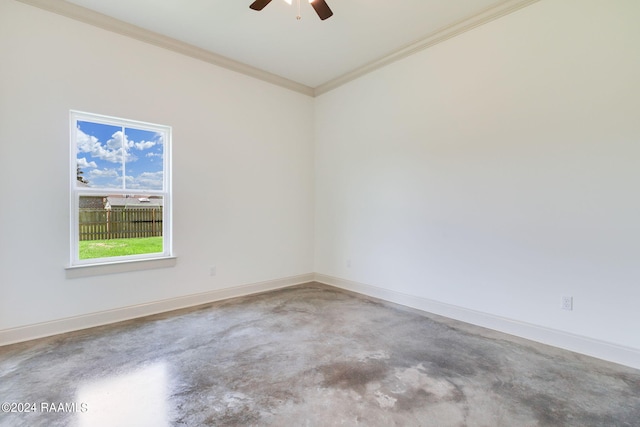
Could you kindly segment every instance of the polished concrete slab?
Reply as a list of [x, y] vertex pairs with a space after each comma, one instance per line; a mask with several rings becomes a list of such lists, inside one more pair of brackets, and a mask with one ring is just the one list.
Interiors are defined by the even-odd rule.
[[447, 319], [425, 314], [314, 283], [211, 304], [204, 306], [0, 348], [0, 403], [7, 402], [0, 414], [0, 426], [421, 426], [640, 426], [640, 371], [519, 339]]

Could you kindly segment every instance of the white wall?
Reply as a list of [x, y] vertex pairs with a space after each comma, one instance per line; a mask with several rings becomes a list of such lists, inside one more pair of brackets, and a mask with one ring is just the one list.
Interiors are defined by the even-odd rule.
[[[640, 3], [636, 0], [545, 0], [388, 66], [319, 97], [316, 101], [316, 240], [315, 272], [520, 322], [640, 350], [640, 189]], [[562, 295], [574, 296], [574, 311], [561, 311], [560, 302]]]
[[[640, 83], [639, 28], [640, 4], [634, 0], [545, 0], [379, 70], [315, 99], [10, 0], [0, 0], [0, 331], [175, 298], [314, 272], [393, 292], [640, 350], [640, 336], [634, 329], [640, 322], [640, 201], [636, 185], [640, 182]], [[69, 253], [68, 136], [69, 108], [174, 126], [174, 244], [179, 263], [172, 268], [72, 279], [64, 275]], [[558, 309], [562, 294], [575, 297], [575, 311]], [[217, 266], [217, 276], [209, 277], [209, 266]]]
[[[236, 286], [312, 273], [313, 253], [313, 98], [10, 0], [0, 1], [0, 331], [8, 329]], [[69, 261], [69, 110], [74, 109], [173, 126], [174, 249], [178, 259], [176, 267], [68, 280], [64, 269]], [[217, 266], [217, 276], [210, 277], [210, 265]]]

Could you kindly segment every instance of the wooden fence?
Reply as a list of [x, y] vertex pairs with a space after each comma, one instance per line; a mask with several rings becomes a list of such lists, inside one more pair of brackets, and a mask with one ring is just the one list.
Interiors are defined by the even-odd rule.
[[79, 240], [97, 240], [162, 236], [163, 232], [162, 224], [163, 216], [162, 207], [150, 207], [140, 208], [136, 207], [126, 209], [114, 208], [110, 210], [100, 209], [89, 209], [81, 208], [79, 211]]

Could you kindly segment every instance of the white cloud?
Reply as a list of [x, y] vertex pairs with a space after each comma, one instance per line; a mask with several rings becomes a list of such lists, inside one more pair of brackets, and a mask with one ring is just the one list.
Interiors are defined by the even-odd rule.
[[136, 177], [128, 176], [126, 177], [127, 183], [127, 188], [138, 189], [162, 189], [163, 185], [163, 174], [162, 170], [157, 172], [144, 172]]
[[78, 152], [85, 153], [89, 153], [93, 157], [113, 163], [122, 163], [123, 153], [126, 153], [126, 161], [130, 162], [138, 159], [123, 148], [123, 136], [122, 131], [115, 132], [109, 140], [104, 144], [99, 141], [96, 137], [85, 134], [79, 127], [76, 130], [76, 139]]
[[114, 150], [118, 150], [122, 148], [123, 142], [123, 136], [126, 138], [122, 131], [116, 131], [108, 141], [107, 140], [106, 146], [110, 149]]
[[136, 149], [141, 150], [149, 149], [150, 148], [156, 145], [156, 142], [152, 141], [143, 141], [139, 142], [133, 143], [133, 145]]
[[80, 168], [95, 168], [98, 166], [97, 165], [94, 161], [88, 162], [90, 161], [87, 161], [86, 157], [82, 157], [84, 158], [79, 158], [77, 159], [77, 163]]
[[118, 177], [120, 176], [118, 172], [114, 169], [106, 169], [107, 168], [100, 170], [101, 169], [96, 169], [89, 171], [89, 175], [93, 178], [107, 178]]

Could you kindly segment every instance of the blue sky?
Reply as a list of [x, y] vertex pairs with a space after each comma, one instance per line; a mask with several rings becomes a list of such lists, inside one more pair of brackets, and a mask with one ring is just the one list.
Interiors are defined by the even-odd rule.
[[[124, 127], [124, 134], [122, 127], [85, 121], [77, 121], [76, 135], [77, 149], [77, 162], [83, 172], [83, 177], [88, 180], [90, 187], [103, 188], [123, 189], [123, 178], [126, 184], [124, 189], [140, 191], [141, 190], [162, 190], [163, 178], [163, 150], [164, 146], [162, 134], [154, 131]], [[123, 166], [123, 157], [125, 161]]]

